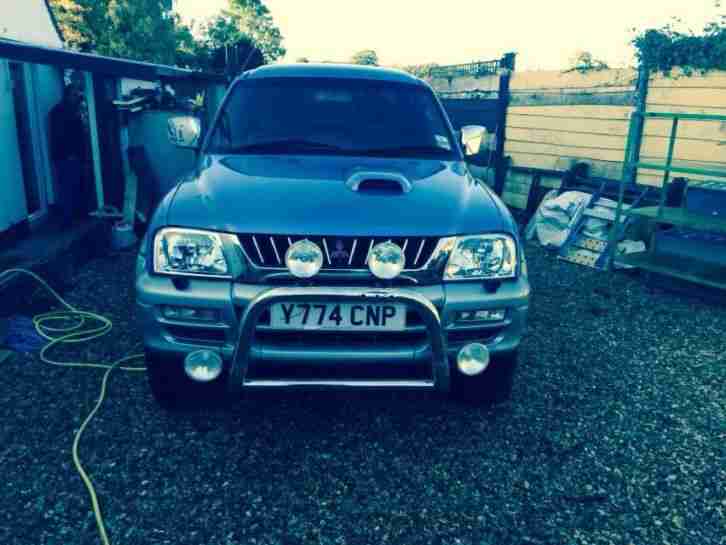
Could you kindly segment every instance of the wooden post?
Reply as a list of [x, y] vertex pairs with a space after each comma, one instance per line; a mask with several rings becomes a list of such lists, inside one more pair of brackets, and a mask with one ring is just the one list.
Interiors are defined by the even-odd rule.
[[93, 163], [97, 205], [99, 209], [103, 208], [105, 203], [102, 168], [101, 154], [99, 141], [97, 113], [94, 88], [94, 81], [93, 74], [89, 72], [84, 72], [84, 86], [85, 98], [87, 106], [91, 144], [91, 148]]
[[498, 91], [498, 104], [495, 159], [495, 177], [494, 190], [496, 194], [501, 196], [503, 194], [507, 173], [507, 166], [504, 160], [504, 151], [506, 135], [506, 116], [510, 98], [509, 92], [511, 75], [514, 69], [516, 53], [507, 53], [500, 62], [500, 75]]

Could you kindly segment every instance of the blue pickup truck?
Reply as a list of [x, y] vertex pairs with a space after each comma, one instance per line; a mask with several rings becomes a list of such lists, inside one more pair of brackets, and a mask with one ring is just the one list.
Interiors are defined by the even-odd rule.
[[243, 74], [231, 86], [206, 135], [194, 117], [175, 117], [169, 121], [169, 136], [177, 146], [198, 149], [198, 165], [159, 203], [138, 256], [136, 283], [137, 305], [145, 342], [149, 380], [154, 397], [165, 406], [252, 389], [281, 388], [397, 388], [430, 389], [477, 401], [494, 402], [509, 397], [518, 349], [525, 328], [530, 290], [525, 259], [512, 216], [497, 196], [470, 174], [466, 160], [486, 131], [472, 125], [455, 132], [436, 95], [426, 82], [398, 71], [351, 65], [272, 65]]

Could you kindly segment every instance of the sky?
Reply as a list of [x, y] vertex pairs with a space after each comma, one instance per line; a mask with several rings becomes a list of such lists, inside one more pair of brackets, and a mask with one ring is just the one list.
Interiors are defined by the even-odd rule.
[[[302, 56], [314, 61], [348, 61], [355, 51], [370, 49], [377, 51], [381, 65], [389, 66], [430, 63], [451, 64], [494, 59], [509, 51], [517, 52], [517, 70], [567, 68], [576, 51], [585, 50], [614, 67], [633, 65], [632, 30], [664, 26], [678, 16], [686, 28], [700, 31], [707, 22], [715, 20], [726, 8], [717, 8], [715, 0], [506, 0], [498, 2], [478, 0], [325, 0], [265, 0], [285, 40], [284, 45], [288, 52], [284, 62], [293, 62]], [[227, 6], [227, 0], [176, 0], [177, 11], [187, 20], [202, 20]]]

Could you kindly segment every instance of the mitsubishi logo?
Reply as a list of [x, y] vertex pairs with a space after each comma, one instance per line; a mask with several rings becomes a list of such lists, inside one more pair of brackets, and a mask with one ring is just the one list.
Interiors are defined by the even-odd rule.
[[344, 265], [348, 264], [350, 256], [349, 252], [345, 248], [344, 244], [342, 240], [338, 239], [335, 244], [335, 250], [331, 253], [330, 258], [332, 262], [336, 265]]

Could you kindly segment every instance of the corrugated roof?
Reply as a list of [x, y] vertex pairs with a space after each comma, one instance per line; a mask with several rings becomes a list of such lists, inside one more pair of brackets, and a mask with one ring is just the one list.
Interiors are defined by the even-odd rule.
[[153, 81], [161, 79], [195, 79], [213, 82], [226, 83], [226, 78], [222, 75], [189, 70], [176, 67], [131, 60], [109, 57], [57, 48], [35, 45], [13, 40], [0, 38], [0, 57], [5, 59], [38, 64], [46, 64], [120, 77], [125, 77]]

